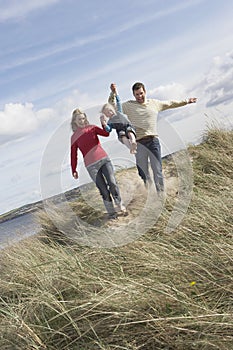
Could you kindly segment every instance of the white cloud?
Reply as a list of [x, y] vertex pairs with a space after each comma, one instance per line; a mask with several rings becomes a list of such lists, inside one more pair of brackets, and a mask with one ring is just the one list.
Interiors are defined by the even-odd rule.
[[31, 132], [38, 128], [41, 124], [50, 119], [53, 112], [51, 109], [43, 109], [39, 111], [35, 111], [32, 103], [27, 103], [23, 104], [19, 103], [10, 103], [5, 105], [5, 109], [2, 111], [0, 111], [0, 136], [12, 135], [16, 135], [21, 136]]
[[212, 63], [211, 67], [202, 80], [196, 85], [195, 89], [195, 93], [202, 98], [205, 103], [206, 107], [210, 110], [214, 108], [224, 111], [224, 114], [231, 113], [232, 109], [230, 106], [233, 101], [233, 51], [224, 55], [214, 57]]
[[182, 100], [188, 97], [187, 94], [187, 92], [184, 86], [181, 84], [173, 82], [164, 86], [165, 85], [161, 85], [154, 89], [149, 90], [147, 94], [152, 98], [155, 98], [161, 100]]
[[6, 104], [4, 110], [0, 112], [0, 145], [10, 141], [14, 142], [18, 139], [31, 134], [34, 132], [40, 132], [40, 129], [46, 125], [46, 129], [55, 130], [60, 123], [68, 118], [71, 118], [72, 110], [78, 107], [87, 110], [98, 104], [95, 100], [88, 95], [77, 90], [73, 90], [70, 95], [60, 101], [51, 108], [44, 108], [37, 111], [32, 103], [12, 103]]
[[173, 83], [157, 87], [148, 91], [148, 96], [163, 100], [176, 99], [181, 99], [189, 97], [198, 97], [197, 105], [186, 108], [180, 108], [163, 112], [163, 117], [168, 115], [168, 119], [173, 121], [179, 121], [184, 120], [190, 117], [195, 113], [196, 117], [204, 118], [207, 117], [209, 123], [214, 121], [222, 126], [226, 125], [232, 127], [233, 123], [232, 111], [233, 105], [233, 53], [232, 51], [220, 56], [214, 56], [211, 67], [205, 74], [204, 78], [199, 81], [195, 86], [189, 87], [187, 91], [183, 85], [177, 83]]
[[0, 22], [4, 22], [8, 20], [15, 20], [25, 16], [34, 11], [44, 7], [47, 7], [60, 1], [60, 0], [24, 0], [19, 1], [17, 0], [4, 0], [0, 1], [0, 9], [1, 7], [0, 16]]
[[[46, 108], [36, 111], [32, 103], [12, 103], [6, 104], [4, 110], [0, 112], [0, 130], [1, 144], [5, 143], [10, 140], [16, 139], [29, 134], [41, 128], [45, 123], [49, 123], [51, 127], [55, 129], [58, 124], [64, 120], [71, 117], [72, 109], [79, 107], [86, 109], [99, 105], [100, 101], [94, 100], [87, 94], [75, 89], [66, 97], [50, 108]], [[198, 97], [198, 102], [195, 109], [201, 109], [205, 112], [203, 109], [215, 106], [222, 107], [228, 103], [232, 102], [233, 94], [233, 67], [232, 63], [233, 57], [232, 51], [224, 56], [214, 57], [212, 67], [205, 77], [196, 87], [192, 89], [191, 95]], [[179, 100], [185, 98], [190, 97], [190, 92], [181, 84], [174, 82], [169, 84], [158, 86], [147, 91], [148, 97], [152, 97], [164, 100], [175, 99]], [[192, 108], [189, 110], [180, 110], [168, 113], [173, 120], [180, 120], [192, 113]], [[97, 76], [101, 70], [95, 72]], [[110, 63], [107, 69], [111, 67]], [[92, 112], [90, 116], [92, 119]]]
[[207, 106], [216, 106], [220, 104], [230, 104], [233, 100], [233, 52], [228, 53], [223, 57], [214, 57], [214, 63], [213, 67], [209, 73], [206, 80], [206, 87], [205, 92], [210, 96]]
[[82, 109], [85, 109], [90, 108], [94, 106], [100, 102], [86, 93], [80, 93], [80, 91], [76, 89], [74, 89], [70, 94], [57, 103], [56, 102], [55, 108], [61, 115], [71, 117], [72, 110], [79, 107]]

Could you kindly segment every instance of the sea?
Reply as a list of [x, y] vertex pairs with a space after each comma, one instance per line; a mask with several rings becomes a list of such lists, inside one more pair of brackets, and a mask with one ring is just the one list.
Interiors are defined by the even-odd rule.
[[0, 249], [6, 248], [7, 247], [19, 241], [37, 233], [41, 230], [41, 227], [39, 223], [36, 218], [34, 213], [27, 213], [11, 219], [10, 219], [0, 223]]

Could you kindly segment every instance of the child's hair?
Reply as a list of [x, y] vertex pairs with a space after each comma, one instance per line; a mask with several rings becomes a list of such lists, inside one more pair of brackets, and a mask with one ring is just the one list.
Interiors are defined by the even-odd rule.
[[89, 121], [88, 121], [86, 113], [85, 113], [80, 109], [76, 108], [78, 109], [76, 109], [72, 112], [71, 127], [73, 131], [76, 131], [78, 126], [77, 126], [76, 122], [76, 118], [78, 115], [82, 115], [82, 113], [85, 117], [85, 125], [89, 125]]
[[104, 110], [107, 108], [111, 109], [115, 112], [116, 112], [114, 106], [113, 105], [109, 103], [105, 103], [102, 108], [101, 111], [101, 113], [104, 113]]

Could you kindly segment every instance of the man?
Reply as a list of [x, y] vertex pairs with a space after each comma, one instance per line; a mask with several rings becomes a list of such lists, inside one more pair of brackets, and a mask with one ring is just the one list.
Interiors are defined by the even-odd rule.
[[[147, 99], [146, 94], [146, 90], [144, 84], [140, 82], [136, 82], [132, 87], [132, 90], [135, 100], [130, 100], [122, 104], [123, 113], [125, 113], [135, 128], [136, 129], [137, 143], [136, 163], [139, 175], [143, 180], [146, 186], [151, 182], [149, 171], [149, 158], [153, 174], [155, 186], [158, 193], [164, 192], [164, 181], [162, 171], [162, 166], [161, 149], [157, 131], [157, 120], [159, 111], [180, 107], [197, 101], [197, 98], [190, 98], [186, 100], [178, 101], [162, 101], [154, 99]], [[110, 87], [111, 89], [111, 93], [109, 97], [109, 103], [115, 104], [115, 97], [117, 93], [117, 89], [116, 84], [112, 83]]]

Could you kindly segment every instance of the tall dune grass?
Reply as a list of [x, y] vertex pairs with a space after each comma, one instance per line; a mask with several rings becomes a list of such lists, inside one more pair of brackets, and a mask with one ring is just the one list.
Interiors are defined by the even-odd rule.
[[[83, 246], [62, 236], [44, 213], [39, 216], [44, 226], [41, 235], [21, 242], [6, 249], [1, 252], [0, 335], [0, 349], [9, 350], [43, 350], [92, 350], [99, 349], [110, 350], [114, 349], [141, 350], [161, 349], [172, 350], [212, 349], [227, 350], [232, 349], [233, 339], [233, 245], [232, 241], [233, 223], [232, 213], [233, 203], [233, 132], [212, 129], [207, 132], [203, 143], [195, 147], [190, 146], [188, 151], [193, 160], [194, 182], [192, 201], [182, 222], [172, 233], [166, 234], [165, 229], [177, 197], [168, 194], [164, 208], [157, 222], [150, 227], [145, 234], [129, 244], [113, 248], [98, 248]], [[102, 214], [94, 207], [88, 207], [81, 200], [72, 207], [85, 220], [93, 225], [93, 214], [98, 229], [102, 231], [107, 223], [103, 222]], [[133, 215], [138, 215], [138, 208], [143, 203], [138, 200], [128, 204]], [[172, 161], [165, 163], [165, 171], [174, 175], [175, 167]]]

